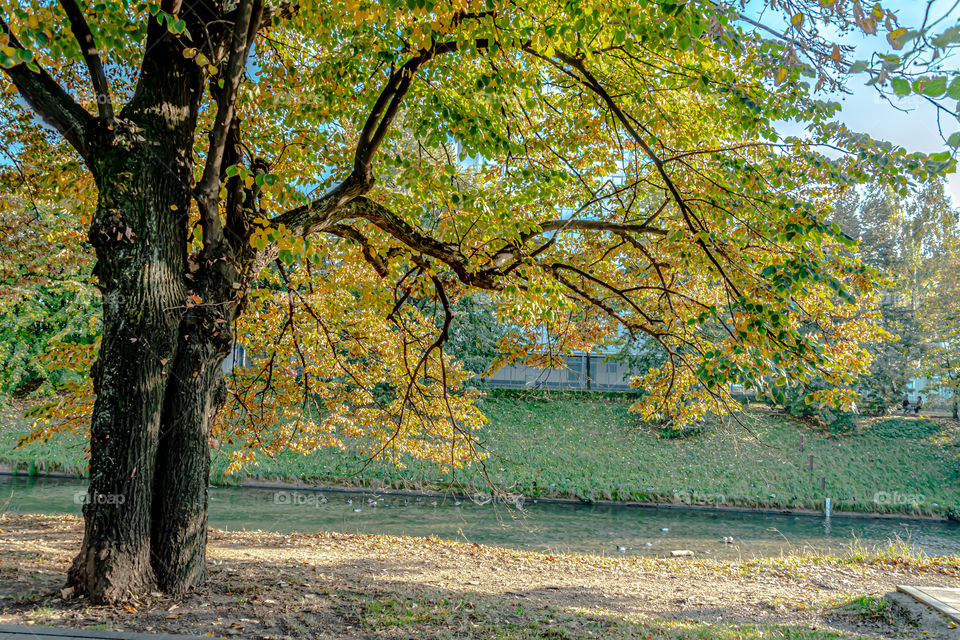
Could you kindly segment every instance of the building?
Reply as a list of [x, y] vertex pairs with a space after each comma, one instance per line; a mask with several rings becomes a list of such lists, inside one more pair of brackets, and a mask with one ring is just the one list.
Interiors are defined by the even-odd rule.
[[505, 365], [489, 376], [479, 376], [480, 380], [492, 387], [538, 389], [626, 391], [635, 391], [630, 385], [630, 379], [634, 375], [626, 363], [610, 360], [608, 354], [585, 353], [563, 356], [559, 358], [566, 364], [557, 368], [543, 368], [526, 365]]

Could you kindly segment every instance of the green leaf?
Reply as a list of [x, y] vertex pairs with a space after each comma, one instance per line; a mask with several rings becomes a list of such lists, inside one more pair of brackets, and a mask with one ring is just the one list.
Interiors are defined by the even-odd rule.
[[960, 147], [960, 132], [955, 132], [947, 139], [947, 145], [951, 147], [956, 148]]
[[944, 94], [947, 88], [947, 79], [944, 77], [939, 77], [922, 83], [922, 90], [923, 94], [932, 97], [938, 97]]
[[951, 82], [946, 92], [949, 97], [956, 100], [960, 100], [960, 75]]
[[853, 63], [847, 71], [852, 74], [860, 73], [866, 70], [869, 66], [868, 61], [862, 60], [858, 60]]
[[898, 78], [891, 78], [891, 85], [895, 93], [899, 97], [903, 97], [908, 95], [911, 91], [910, 83], [906, 79], [898, 77]]
[[936, 46], [942, 48], [947, 47], [948, 45], [960, 42], [960, 26], [955, 26], [948, 29], [936, 37], [932, 38], [931, 42]]

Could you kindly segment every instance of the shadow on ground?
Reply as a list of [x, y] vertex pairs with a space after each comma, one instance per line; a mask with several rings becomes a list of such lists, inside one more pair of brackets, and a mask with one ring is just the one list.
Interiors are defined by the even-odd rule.
[[[77, 519], [22, 516], [0, 522], [0, 624], [27, 624], [283, 640], [318, 638], [500, 638], [506, 640], [548, 638], [691, 638], [820, 640], [830, 638], [938, 638], [904, 616], [873, 615], [876, 597], [906, 574], [853, 565], [769, 565], [641, 559], [623, 560], [537, 554], [428, 539], [328, 534], [286, 536], [256, 532], [211, 532], [210, 579], [208, 587], [178, 600], [157, 594], [123, 606], [93, 606], [81, 599], [62, 599], [59, 591], [72, 555], [79, 544], [80, 528]], [[939, 575], [938, 582], [955, 584], [957, 579]]]

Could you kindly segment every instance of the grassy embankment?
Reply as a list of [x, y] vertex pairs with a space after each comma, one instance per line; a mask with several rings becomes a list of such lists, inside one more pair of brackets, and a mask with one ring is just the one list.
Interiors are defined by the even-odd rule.
[[[481, 437], [492, 455], [484, 462], [489, 479], [504, 490], [533, 497], [551, 497], [787, 509], [821, 509], [824, 497], [831, 497], [834, 510], [895, 512], [928, 515], [960, 511], [960, 428], [952, 421], [898, 416], [863, 420], [854, 434], [835, 438], [761, 406], [752, 408], [742, 419], [746, 426], [714, 424], [697, 435], [666, 439], [638, 425], [636, 416], [628, 412], [629, 399], [612, 395], [561, 393], [499, 393], [483, 399], [483, 407], [490, 420]], [[336, 484], [489, 491], [489, 484], [477, 468], [442, 474], [434, 467], [413, 462], [401, 472], [382, 462], [367, 462], [354, 451], [324, 449], [306, 456], [289, 452], [263, 459], [251, 472], [255, 477]], [[8, 410], [0, 436], [0, 459], [28, 471], [43, 462], [43, 468], [81, 468], [85, 442], [70, 436], [49, 444], [14, 449], [18, 438], [28, 427]], [[224, 475], [227, 459], [222, 452], [214, 457], [214, 483], [237, 483], [244, 477]]]

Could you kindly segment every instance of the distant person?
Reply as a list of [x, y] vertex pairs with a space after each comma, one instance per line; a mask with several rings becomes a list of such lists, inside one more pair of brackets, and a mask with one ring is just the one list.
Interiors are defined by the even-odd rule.
[[901, 407], [902, 412], [907, 413], [910, 409], [910, 404], [909, 400], [907, 396], [905, 396], [902, 402]]
[[921, 407], [922, 409], [923, 404], [923, 400], [922, 396], [918, 395], [918, 398], [916, 403], [914, 407], [914, 412], [915, 414], [919, 414]]

